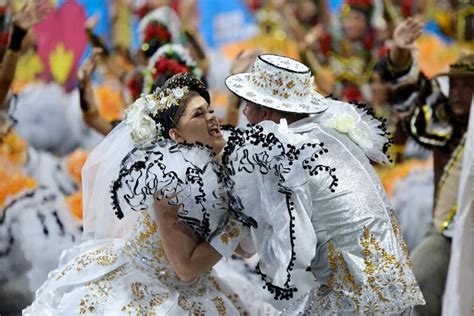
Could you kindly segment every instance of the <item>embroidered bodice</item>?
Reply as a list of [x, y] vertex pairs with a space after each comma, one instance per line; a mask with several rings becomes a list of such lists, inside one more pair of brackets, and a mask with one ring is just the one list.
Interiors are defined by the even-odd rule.
[[137, 269], [144, 272], [152, 278], [156, 279], [168, 288], [173, 288], [182, 292], [205, 291], [205, 281], [209, 273], [204, 274], [191, 284], [180, 280], [178, 276], [174, 271], [165, 253], [160, 237], [156, 222], [148, 212], [142, 212], [137, 221], [135, 228], [125, 240], [123, 248], [126, 256], [132, 265]]

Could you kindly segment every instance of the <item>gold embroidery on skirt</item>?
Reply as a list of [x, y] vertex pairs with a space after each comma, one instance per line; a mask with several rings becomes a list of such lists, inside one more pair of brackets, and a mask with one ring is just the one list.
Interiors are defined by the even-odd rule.
[[79, 310], [80, 314], [93, 313], [96, 311], [97, 307], [104, 303], [107, 299], [109, 290], [111, 290], [111, 283], [125, 270], [123, 266], [110, 272], [98, 280], [90, 282], [85, 284], [88, 289], [88, 293], [80, 300], [80, 306]]
[[130, 315], [142, 315], [144, 314], [149, 315], [153, 315], [157, 314], [152, 310], [165, 302], [170, 296], [170, 292], [165, 292], [159, 293], [151, 292], [146, 285], [139, 282], [135, 282], [131, 284], [131, 291], [134, 299], [127, 304], [122, 307], [121, 311], [126, 312]]
[[67, 265], [56, 277], [56, 281], [64, 277], [64, 275], [75, 267], [78, 272], [85, 268], [89, 265], [93, 263], [104, 266], [114, 264], [117, 260], [118, 255], [115, 252], [112, 246], [105, 246], [97, 249], [93, 251], [88, 252], [80, 256], [75, 260], [73, 264]]

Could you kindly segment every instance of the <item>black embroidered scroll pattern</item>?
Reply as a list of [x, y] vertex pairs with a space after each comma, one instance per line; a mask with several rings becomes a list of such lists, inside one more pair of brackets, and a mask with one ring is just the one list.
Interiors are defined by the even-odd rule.
[[[124, 216], [121, 204], [119, 200], [119, 192], [121, 193], [120, 197], [124, 199], [127, 206], [134, 211], [142, 211], [146, 206], [146, 198], [154, 193], [153, 188], [157, 187], [160, 182], [164, 183], [163, 196], [172, 196], [172, 192], [167, 192], [168, 184], [174, 180], [176, 185], [182, 185], [183, 181], [177, 178], [176, 174], [172, 172], [165, 173], [166, 166], [163, 163], [163, 155], [160, 151], [146, 150], [141, 150], [135, 147], [122, 161], [118, 177], [112, 184], [111, 190], [112, 198], [112, 206], [115, 211], [116, 216], [121, 220]], [[143, 180], [143, 183], [139, 182]]]
[[[294, 146], [288, 145], [286, 151], [284, 144], [272, 133], [265, 133], [263, 127], [259, 125], [248, 125], [247, 129], [232, 129], [226, 147], [224, 148], [223, 161], [224, 166], [229, 169], [230, 175], [235, 175], [234, 165], [230, 159], [231, 155], [239, 155], [239, 167], [238, 171], [244, 171], [248, 173], [253, 173], [257, 167], [262, 174], [267, 174], [273, 170], [275, 175], [280, 176], [289, 172], [289, 167], [279, 162], [279, 157], [283, 161], [289, 161], [290, 167], [295, 159], [297, 161], [299, 152]], [[262, 148], [262, 152], [254, 154], [251, 158], [248, 154], [249, 150], [243, 148], [250, 145]], [[270, 158], [268, 151], [275, 150]], [[284, 178], [279, 179], [284, 181]]]
[[179, 213], [178, 214], [178, 218], [190, 227], [192, 228], [197, 237], [203, 239], [207, 239], [210, 233], [211, 233], [209, 219], [209, 214], [203, 204], [206, 200], [206, 194], [203, 188], [204, 187], [203, 176], [203, 170], [189, 167], [186, 171], [186, 183], [197, 184], [199, 193], [193, 197], [194, 199], [194, 203], [201, 206], [202, 216], [202, 221], [197, 220], [195, 217], [187, 216], [188, 212], [186, 209]]
[[228, 168], [226, 168], [219, 164], [212, 164], [216, 171], [219, 176], [218, 179], [219, 183], [222, 183], [226, 191], [227, 202], [224, 207], [228, 208], [229, 213], [230, 213], [234, 216], [236, 220], [243, 224], [244, 226], [249, 227], [257, 228], [258, 224], [256, 220], [244, 212], [243, 203], [237, 195], [233, 194], [233, 190], [235, 183], [231, 176]]
[[309, 146], [315, 149], [319, 146], [319, 150], [317, 150], [309, 157], [303, 160], [302, 164], [303, 168], [307, 170], [310, 176], [316, 176], [320, 173], [324, 172], [328, 173], [332, 180], [329, 186], [330, 192], [335, 192], [334, 187], [338, 187], [338, 179], [335, 175], [336, 169], [329, 166], [317, 163], [317, 159], [322, 155], [328, 152], [328, 149], [324, 147], [324, 143], [318, 143], [320, 144], [303, 145], [303, 150], [305, 146]]
[[[298, 288], [291, 287], [291, 273], [294, 268], [294, 263], [296, 259], [295, 246], [295, 236], [293, 190], [285, 186], [286, 179], [290, 174], [293, 167], [301, 167], [308, 171], [308, 175], [312, 177], [323, 171], [328, 173], [332, 179], [329, 188], [333, 193], [338, 184], [338, 180], [335, 174], [335, 168], [317, 163], [319, 157], [328, 152], [323, 143], [310, 142], [301, 144], [297, 146], [282, 143], [272, 132], [265, 132], [264, 127], [257, 125], [248, 125], [246, 129], [238, 129], [227, 127], [226, 130], [230, 132], [222, 160], [230, 178], [229, 185], [231, 192], [234, 185], [232, 177], [240, 172], [252, 173], [257, 171], [263, 175], [272, 175], [277, 176], [278, 180], [279, 193], [283, 194], [285, 199], [289, 216], [289, 230], [292, 253], [287, 269], [287, 278], [284, 288], [272, 284], [272, 280], [258, 268], [257, 270], [265, 284], [264, 288], [274, 295], [274, 299], [291, 299]], [[240, 212], [244, 214], [243, 203], [235, 203], [234, 207], [240, 208]], [[235, 194], [235, 200], [240, 198]]]
[[[238, 173], [243, 172], [251, 174], [257, 172], [263, 175], [273, 175], [277, 177], [278, 181], [279, 192], [285, 195], [290, 222], [291, 259], [286, 269], [287, 273], [287, 278], [284, 288], [272, 284], [272, 280], [259, 269], [257, 270], [265, 284], [264, 288], [274, 295], [274, 299], [290, 299], [298, 289], [291, 286], [291, 272], [294, 267], [294, 263], [296, 256], [294, 244], [295, 240], [294, 233], [294, 208], [292, 200], [293, 191], [289, 188], [285, 188], [286, 176], [290, 173], [292, 164], [297, 161], [301, 151], [297, 148], [289, 144], [285, 145], [272, 133], [265, 133], [263, 127], [259, 125], [248, 125], [247, 130], [227, 128], [230, 133], [227, 144], [225, 148], [222, 161], [228, 172], [229, 179], [228, 186], [231, 193], [235, 184], [231, 178]], [[233, 193], [234, 199], [231, 204], [231, 208], [240, 208], [239, 212], [244, 213], [243, 205], [237, 195]]]
[[[158, 141], [152, 149], [134, 149], [124, 158], [118, 178], [113, 182], [111, 190], [113, 207], [119, 220], [124, 217], [123, 207], [136, 211], [141, 211], [147, 207], [146, 202], [156, 192], [159, 199], [172, 197], [181, 194], [181, 200], [174, 199], [169, 203], [183, 203], [184, 208], [178, 214], [179, 219], [191, 228], [199, 239], [207, 239], [211, 233], [208, 210], [204, 203], [210, 198], [204, 188], [205, 184], [203, 178], [206, 171], [212, 164], [212, 155], [209, 149], [195, 144], [180, 144], [174, 143], [170, 146], [166, 141], [159, 143]], [[165, 165], [163, 152], [167, 155], [175, 155], [171, 157], [187, 165], [184, 174], [180, 175], [170, 169]], [[201, 149], [206, 162], [203, 166], [197, 166], [187, 158], [189, 150], [197, 151], [196, 146]], [[199, 207], [202, 214], [202, 219], [190, 215], [189, 207]], [[223, 206], [216, 200], [212, 207], [218, 208]], [[196, 193], [191, 197], [184, 194], [191, 191]], [[190, 187], [197, 187], [196, 191], [192, 191]]]
[[266, 283], [263, 288], [268, 290], [272, 295], [273, 293], [275, 299], [280, 300], [284, 299], [288, 300], [294, 296], [294, 292], [299, 290], [295, 287], [291, 287], [290, 283], [291, 279], [291, 272], [294, 268], [294, 263], [296, 259], [296, 254], [294, 250], [295, 246], [295, 227], [294, 223], [295, 217], [293, 213], [294, 209], [294, 204], [292, 201], [292, 194], [291, 190], [281, 191], [281, 193], [285, 195], [286, 202], [289, 215], [290, 235], [290, 240], [292, 252], [290, 262], [287, 268], [287, 279], [285, 283], [285, 288], [282, 288], [273, 284], [270, 278], [265, 274], [261, 271], [259, 265], [256, 266], [256, 272], [260, 275], [262, 280]]

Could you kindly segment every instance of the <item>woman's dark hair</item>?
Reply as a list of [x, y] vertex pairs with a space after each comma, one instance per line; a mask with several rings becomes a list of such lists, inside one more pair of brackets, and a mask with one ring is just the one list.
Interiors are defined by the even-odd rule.
[[[154, 80], [150, 90], [149, 89], [149, 93], [150, 93], [157, 90], [162, 88], [168, 80], [174, 76], [174, 74], [167, 73], [163, 73], [163, 74], [158, 75]], [[207, 86], [207, 81], [205, 76], [204, 76], [199, 80], [206, 86]]]
[[178, 105], [171, 105], [168, 109], [160, 111], [153, 117], [156, 123], [160, 123], [163, 129], [163, 137], [169, 138], [169, 129], [176, 128], [179, 120], [183, 114], [186, 108], [186, 104], [190, 98], [196, 95], [200, 96], [205, 99], [207, 103], [210, 103], [210, 96], [208, 91], [203, 82], [188, 73], [184, 73], [175, 75], [166, 81], [161, 89], [154, 92], [159, 94], [161, 90], [166, 94], [177, 88], [182, 88], [186, 87], [189, 91], [180, 99]]

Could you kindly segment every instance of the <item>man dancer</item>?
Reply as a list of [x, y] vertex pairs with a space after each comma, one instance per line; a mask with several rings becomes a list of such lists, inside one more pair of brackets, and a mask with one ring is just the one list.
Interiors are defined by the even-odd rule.
[[[230, 76], [226, 81], [227, 88], [248, 102], [244, 112], [250, 123], [255, 124], [265, 121], [280, 123], [280, 130], [296, 141], [322, 144], [328, 151], [316, 158], [318, 165], [328, 167], [325, 171], [308, 174], [308, 178], [313, 209], [308, 211], [316, 237], [316, 254], [309, 268], [321, 286], [310, 291], [285, 311], [290, 315], [299, 313], [308, 314], [348, 313], [353, 314], [384, 314], [401, 313], [411, 309], [413, 305], [424, 304], [424, 300], [411, 270], [408, 256], [397, 223], [378, 177], [368, 159], [384, 163], [388, 162], [385, 152], [389, 142], [384, 133], [379, 127], [381, 122], [370, 115], [367, 110], [359, 106], [324, 98], [313, 90], [311, 73], [308, 67], [292, 59], [274, 55], [260, 55], [249, 72]], [[305, 241], [299, 238], [296, 243]]]

